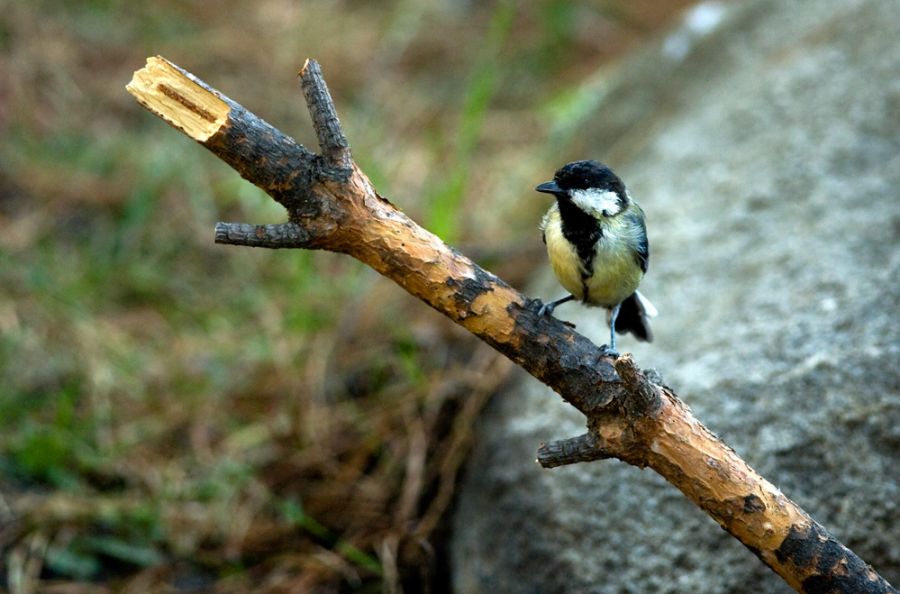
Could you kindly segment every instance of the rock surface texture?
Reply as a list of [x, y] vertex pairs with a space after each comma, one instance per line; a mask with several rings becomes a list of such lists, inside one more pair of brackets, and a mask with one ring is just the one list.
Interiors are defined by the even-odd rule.
[[[639, 365], [655, 368], [708, 427], [898, 588], [900, 582], [900, 246], [900, 20], [896, 0], [763, 1], [701, 4], [686, 16], [684, 26], [654, 48], [631, 58], [613, 76], [570, 158], [598, 158], [616, 168], [647, 213], [651, 247], [650, 271], [641, 288], [661, 311], [654, 324], [656, 342], [646, 346], [624, 337], [619, 350], [632, 350]], [[788, 586], [659, 476], [612, 460], [545, 471], [533, 462], [539, 442], [579, 434], [585, 430], [577, 413], [532, 379], [524, 377], [519, 388], [497, 398], [483, 420], [454, 520], [453, 569], [456, 592], [730, 593], [789, 592]], [[556, 311], [597, 343], [606, 337], [603, 311], [569, 304]], [[555, 299], [563, 291], [548, 279], [532, 294]]]

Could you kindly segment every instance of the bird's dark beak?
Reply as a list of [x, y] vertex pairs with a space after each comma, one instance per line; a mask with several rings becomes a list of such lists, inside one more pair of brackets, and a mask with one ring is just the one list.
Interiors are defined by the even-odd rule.
[[564, 192], [558, 185], [555, 181], [548, 181], [539, 185], [534, 189], [538, 192], [552, 194], [556, 194]]

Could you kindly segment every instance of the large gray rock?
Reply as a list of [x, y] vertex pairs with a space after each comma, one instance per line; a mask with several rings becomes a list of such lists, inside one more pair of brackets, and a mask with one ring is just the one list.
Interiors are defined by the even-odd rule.
[[[643, 367], [654, 367], [691, 406], [696, 415], [751, 464], [895, 585], [900, 581], [900, 325], [897, 321], [900, 269], [900, 10], [897, 0], [826, 0], [785, 2], [764, 0], [740, 4], [704, 5], [691, 23], [654, 49], [627, 62], [596, 111], [595, 121], [573, 158], [598, 157], [617, 169], [648, 214], [652, 261], [643, 288], [661, 312], [655, 323], [657, 341], [650, 346], [621, 341]], [[484, 418], [454, 519], [453, 566], [455, 589], [460, 592], [732, 593], [789, 592], [788, 586], [656, 474], [611, 461], [545, 471], [533, 463], [538, 442], [584, 432], [578, 415], [535, 381], [525, 377], [518, 388], [498, 398]], [[557, 311], [598, 343], [606, 340], [602, 311], [567, 305]], [[548, 279], [533, 293], [550, 298], [562, 291]]]

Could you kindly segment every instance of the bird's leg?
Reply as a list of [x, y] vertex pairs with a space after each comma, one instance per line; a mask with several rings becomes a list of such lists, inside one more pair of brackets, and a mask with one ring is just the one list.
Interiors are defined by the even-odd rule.
[[618, 304], [611, 309], [609, 325], [610, 325], [610, 344], [601, 346], [601, 350], [604, 351], [604, 354], [609, 356], [618, 357], [619, 353], [616, 351], [615, 332], [615, 324], [620, 310], [621, 304]]
[[571, 294], [564, 297], [551, 302], [542, 305], [538, 312], [538, 316], [552, 315], [556, 307], [571, 300], [575, 299], [574, 295]]

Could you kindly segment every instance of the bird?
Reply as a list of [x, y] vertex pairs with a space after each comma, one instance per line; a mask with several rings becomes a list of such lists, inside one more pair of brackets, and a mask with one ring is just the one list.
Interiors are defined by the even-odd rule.
[[544, 215], [540, 228], [554, 274], [569, 295], [540, 306], [538, 315], [552, 315], [557, 306], [576, 299], [586, 305], [606, 308], [610, 334], [609, 344], [601, 347], [605, 355], [616, 356], [616, 333], [631, 333], [640, 341], [650, 342], [654, 339], [648, 318], [657, 316], [657, 309], [637, 289], [649, 266], [649, 247], [643, 210], [631, 197], [622, 180], [607, 166], [595, 160], [582, 160], [568, 163], [557, 170], [552, 180], [538, 185], [534, 190], [555, 196], [555, 202]]

